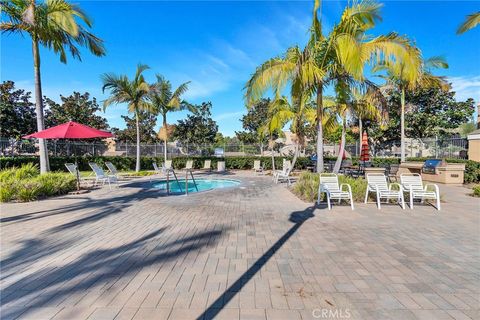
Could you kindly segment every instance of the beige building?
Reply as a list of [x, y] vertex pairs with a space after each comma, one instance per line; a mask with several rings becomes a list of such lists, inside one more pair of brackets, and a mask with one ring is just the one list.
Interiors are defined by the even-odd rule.
[[480, 129], [478, 129], [472, 132], [467, 136], [469, 145], [468, 152], [468, 159], [471, 160], [480, 162]]

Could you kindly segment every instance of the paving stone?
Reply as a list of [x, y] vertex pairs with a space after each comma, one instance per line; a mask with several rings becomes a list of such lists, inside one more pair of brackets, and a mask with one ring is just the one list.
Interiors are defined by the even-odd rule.
[[168, 196], [151, 187], [148, 179], [139, 179], [114, 189], [102, 188], [83, 195], [58, 197], [30, 203], [2, 204], [0, 215], [0, 260], [2, 264], [0, 315], [2, 319], [29, 317], [61, 319], [193, 319], [201, 315], [232, 319], [310, 319], [315, 308], [350, 309], [354, 319], [477, 319], [480, 301], [479, 260], [480, 245], [478, 235], [480, 200], [467, 196], [469, 189], [440, 185], [445, 202], [440, 213], [430, 206], [417, 205], [414, 210], [402, 210], [395, 206], [384, 205], [380, 211], [372, 204], [357, 203], [354, 212], [348, 206], [335, 204], [332, 211], [316, 208], [298, 199], [285, 186], [272, 184], [270, 177], [237, 171], [227, 177], [241, 180], [242, 188], [229, 188], [190, 195], [186, 197]]

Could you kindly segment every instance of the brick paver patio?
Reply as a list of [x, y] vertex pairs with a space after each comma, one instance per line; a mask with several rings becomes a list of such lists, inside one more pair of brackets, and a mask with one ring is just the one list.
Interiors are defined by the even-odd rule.
[[353, 213], [348, 206], [335, 206], [331, 212], [300, 201], [283, 185], [273, 185], [268, 177], [239, 174], [230, 176], [242, 180], [241, 187], [181, 196], [161, 196], [158, 190], [150, 189], [148, 178], [110, 191], [106, 188], [82, 195], [61, 197], [32, 203], [1, 205], [1, 319], [293, 319], [479, 319], [480, 289], [480, 201], [466, 195], [468, 189], [440, 186], [445, 202], [440, 213], [430, 206], [417, 206], [414, 211], [387, 204], [379, 211], [374, 204], [357, 204]]

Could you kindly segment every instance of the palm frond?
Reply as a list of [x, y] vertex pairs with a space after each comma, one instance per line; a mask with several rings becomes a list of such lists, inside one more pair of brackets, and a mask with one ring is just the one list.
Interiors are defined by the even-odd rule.
[[476, 12], [467, 16], [465, 20], [459, 27], [457, 31], [457, 34], [462, 34], [469, 30], [473, 29], [474, 28], [479, 24], [480, 24], [480, 12]]

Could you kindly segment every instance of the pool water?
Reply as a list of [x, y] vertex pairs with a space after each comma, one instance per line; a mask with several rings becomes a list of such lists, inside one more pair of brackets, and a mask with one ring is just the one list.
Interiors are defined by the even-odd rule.
[[[192, 193], [197, 192], [198, 187], [198, 192], [207, 190], [225, 188], [237, 186], [240, 184], [240, 181], [235, 180], [217, 179], [195, 179], [196, 184], [197, 188], [196, 189], [193, 181], [189, 179], [188, 182], [188, 193]], [[185, 193], [185, 179], [179, 179], [177, 184], [176, 180], [170, 180], [170, 193]], [[158, 189], [165, 190], [167, 189], [167, 183], [165, 179], [164, 181], [158, 182], [153, 185], [153, 187]]]

